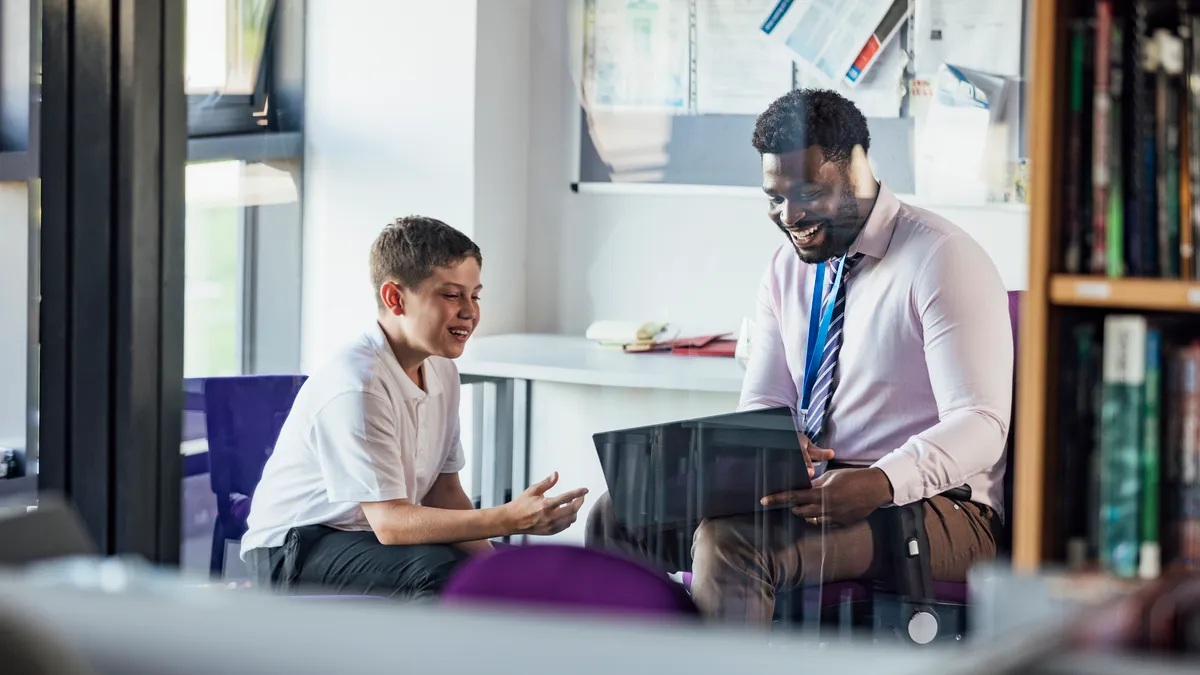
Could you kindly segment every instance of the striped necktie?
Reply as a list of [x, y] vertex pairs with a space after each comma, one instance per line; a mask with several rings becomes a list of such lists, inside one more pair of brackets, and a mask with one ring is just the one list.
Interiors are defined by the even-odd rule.
[[[822, 309], [823, 314], [829, 302], [835, 302], [818, 372], [810, 399], [804, 427], [805, 435], [816, 444], [822, 432], [830, 399], [835, 388], [836, 365], [842, 339], [846, 294], [852, 271], [864, 255], [860, 253], [847, 258], [840, 289], [836, 297], [826, 291]], [[825, 271], [831, 287], [836, 276], [837, 268], [841, 263], [839, 258], [828, 261], [829, 268]]]

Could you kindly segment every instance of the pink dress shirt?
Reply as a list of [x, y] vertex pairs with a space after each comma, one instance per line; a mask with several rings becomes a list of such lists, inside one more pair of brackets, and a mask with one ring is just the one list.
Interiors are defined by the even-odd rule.
[[[837, 366], [837, 384], [827, 412], [823, 446], [834, 450], [836, 461], [878, 467], [891, 479], [895, 504], [902, 505], [966, 484], [972, 488], [972, 500], [1004, 513], [1003, 492], [1006, 441], [1011, 411], [1013, 348], [1006, 290], [990, 257], [970, 235], [936, 214], [902, 203], [881, 183], [875, 208], [849, 253], [865, 253], [848, 284], [843, 339]], [[814, 266], [801, 262], [789, 241], [776, 251], [762, 281], [740, 409], [798, 405], [803, 381]]]

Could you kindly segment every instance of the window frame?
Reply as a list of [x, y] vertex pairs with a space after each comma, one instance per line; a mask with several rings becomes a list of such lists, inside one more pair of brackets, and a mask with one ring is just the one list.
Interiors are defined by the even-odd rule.
[[222, 159], [258, 160], [265, 153], [276, 157], [300, 157], [302, 150], [304, 83], [304, 43], [306, 0], [274, 0], [268, 16], [262, 56], [255, 82], [255, 91], [250, 94], [188, 94], [188, 111], [189, 162]]
[[[249, 94], [233, 94], [219, 93], [187, 94], [188, 114], [188, 138], [212, 136], [269, 133], [277, 130], [278, 116], [271, 105], [273, 83], [272, 72], [276, 58], [275, 45], [279, 23], [277, 16], [286, 0], [272, 0], [264, 32], [263, 51], [254, 83], [253, 92]], [[224, 0], [229, 10], [235, 10], [237, 0]]]

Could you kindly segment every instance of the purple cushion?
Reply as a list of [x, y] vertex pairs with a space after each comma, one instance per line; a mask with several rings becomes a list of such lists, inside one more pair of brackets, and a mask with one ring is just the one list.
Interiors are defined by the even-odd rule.
[[642, 616], [681, 617], [695, 616], [699, 613], [684, 589], [665, 576], [637, 563], [605, 552], [578, 547], [554, 545], [534, 545], [509, 548], [469, 561], [456, 572], [442, 594], [443, 602], [450, 604], [494, 604], [521, 605], [599, 613], [633, 614]]

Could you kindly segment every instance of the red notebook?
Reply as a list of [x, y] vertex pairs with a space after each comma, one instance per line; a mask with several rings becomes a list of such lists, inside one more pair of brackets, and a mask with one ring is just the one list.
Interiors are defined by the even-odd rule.
[[696, 347], [678, 346], [672, 347], [672, 354], [690, 356], [704, 356], [727, 357], [735, 357], [736, 340], [730, 339], [715, 339], [702, 346]]
[[663, 341], [648, 345], [626, 346], [625, 351], [629, 353], [640, 353], [669, 351], [673, 354], [684, 355], [716, 356], [733, 357], [736, 344], [735, 340], [729, 339], [727, 334], [702, 336]]

